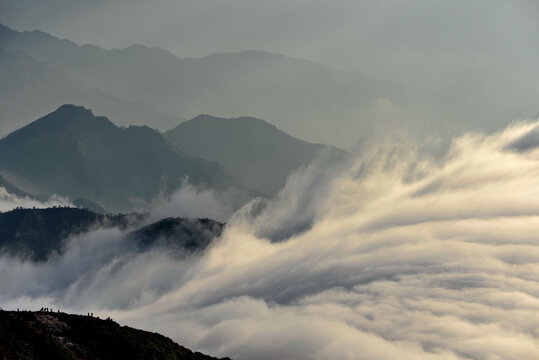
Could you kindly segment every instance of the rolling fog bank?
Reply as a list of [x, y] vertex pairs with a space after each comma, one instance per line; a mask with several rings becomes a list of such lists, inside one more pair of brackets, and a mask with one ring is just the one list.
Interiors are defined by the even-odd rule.
[[160, 247], [144, 253], [125, 252], [122, 232], [117, 229], [101, 229], [73, 238], [64, 256], [41, 264], [25, 262], [4, 255], [1, 259], [0, 300], [4, 308], [37, 308], [47, 306], [83, 313], [90, 311], [129, 325], [163, 333], [193, 349], [215, 355], [243, 359], [353, 359], [471, 359], [531, 359], [538, 353], [539, 255], [536, 232], [539, 221], [539, 188], [536, 181], [539, 171], [539, 121], [517, 122], [493, 134], [467, 133], [453, 140], [447, 155], [438, 159], [422, 153], [420, 143], [387, 137], [361, 146], [347, 162], [330, 169], [318, 169], [316, 163], [295, 173], [275, 199], [267, 201], [255, 200], [231, 216], [223, 233], [203, 252], [178, 259]]

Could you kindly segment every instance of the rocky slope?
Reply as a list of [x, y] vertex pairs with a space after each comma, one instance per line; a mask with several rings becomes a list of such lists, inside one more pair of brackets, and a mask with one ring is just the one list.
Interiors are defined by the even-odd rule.
[[0, 359], [53, 359], [57, 360], [70, 359], [144, 359], [215, 360], [216, 358], [197, 352], [192, 351], [159, 334], [140, 330], [120, 325], [110, 319], [105, 320], [90, 316], [84, 316], [55, 312], [0, 311]]

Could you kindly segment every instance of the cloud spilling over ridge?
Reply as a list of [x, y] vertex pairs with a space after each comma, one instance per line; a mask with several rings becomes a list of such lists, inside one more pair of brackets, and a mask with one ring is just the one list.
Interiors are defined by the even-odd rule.
[[41, 208], [45, 208], [55, 206], [72, 206], [72, 203], [67, 199], [57, 195], [52, 195], [48, 200], [44, 201], [33, 199], [29, 197], [23, 196], [18, 196], [14, 194], [8, 192], [5, 187], [0, 187], [0, 211], [9, 211], [17, 207], [31, 208], [32, 207]]
[[349, 165], [346, 158], [338, 160], [330, 159], [330, 154], [322, 151], [308, 166], [300, 168], [289, 176], [284, 187], [275, 197], [270, 199], [258, 198], [248, 203], [231, 216], [229, 222], [235, 227], [241, 227], [257, 236], [275, 241], [282, 241], [307, 230], [315, 223], [324, 210], [323, 205], [330, 194], [331, 185], [343, 168]]
[[[433, 160], [419, 155], [413, 145], [391, 141], [363, 148], [357, 158], [325, 177], [309, 168], [289, 181], [279, 201], [261, 209], [258, 218], [235, 216], [220, 240], [202, 256], [177, 261], [160, 251], [129, 257], [110, 249], [114, 256], [88, 257], [94, 250], [77, 253], [79, 246], [87, 246], [85, 239], [76, 239], [65, 259], [87, 256], [94, 265], [80, 270], [64, 287], [54, 288], [54, 277], [60, 277], [63, 259], [40, 266], [1, 259], [2, 273], [11, 274], [0, 279], [2, 288], [34, 271], [49, 277], [50, 287], [38, 288], [24, 284], [0, 295], [4, 307], [49, 305], [83, 312], [90, 311], [112, 317], [124, 323], [164, 333], [190, 347], [209, 353], [241, 359], [535, 359], [539, 351], [539, 188], [539, 142], [534, 141], [539, 122], [513, 124], [501, 132], [490, 135], [468, 133], [454, 140], [445, 159]], [[274, 234], [280, 228], [280, 233], [296, 234], [285, 241], [272, 242], [262, 234]], [[294, 215], [310, 225], [298, 233]], [[95, 245], [108, 235], [93, 233]], [[259, 225], [274, 218], [267, 231]]]
[[236, 205], [231, 193], [223, 192], [218, 192], [212, 189], [198, 187], [184, 180], [178, 190], [168, 196], [162, 196], [154, 201], [153, 205], [150, 208], [150, 219], [155, 221], [167, 217], [180, 217], [201, 218], [205, 217], [220, 221], [226, 221], [234, 212]]

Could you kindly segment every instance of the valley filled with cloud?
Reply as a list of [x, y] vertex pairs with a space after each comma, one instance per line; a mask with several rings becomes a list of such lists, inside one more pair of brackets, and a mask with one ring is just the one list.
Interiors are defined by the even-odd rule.
[[[124, 231], [117, 228], [97, 229], [71, 238], [66, 252], [39, 264], [4, 255], [0, 260], [0, 302], [7, 307], [37, 308], [47, 306], [80, 313], [92, 312], [103, 317], [110, 316], [124, 324], [162, 333], [189, 347], [214, 355], [243, 359], [533, 359], [539, 351], [539, 264], [539, 250], [535, 234], [539, 221], [539, 141], [537, 120], [516, 121], [503, 130], [489, 134], [467, 132], [453, 139], [446, 154], [436, 158], [426, 155], [415, 141], [388, 137], [360, 145], [348, 158], [330, 168], [317, 166], [317, 161], [293, 174], [274, 200], [254, 199], [232, 215], [223, 211], [227, 224], [222, 234], [204, 251], [179, 256], [159, 247], [145, 253], [132, 252]], [[187, 186], [174, 197], [207, 199], [212, 195]], [[205, 210], [201, 209], [187, 215], [202, 216]]]
[[391, 360], [396, 359], [539, 360], [539, 70], [539, 6], [532, 0], [497, 1], [367, 0], [224, 0], [105, 0], [0, 0], [0, 359], [76, 359], [287, 360]]

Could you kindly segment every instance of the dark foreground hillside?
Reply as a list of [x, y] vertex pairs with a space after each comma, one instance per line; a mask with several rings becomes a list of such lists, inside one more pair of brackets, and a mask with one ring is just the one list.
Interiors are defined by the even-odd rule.
[[94, 317], [50, 312], [26, 312], [0, 311], [0, 359], [130, 359], [157, 359], [210, 360], [216, 358], [192, 351], [159, 334], [144, 331], [120, 325], [114, 321], [99, 319]]

